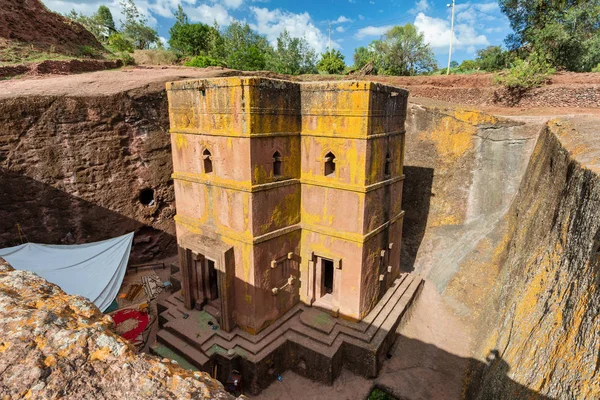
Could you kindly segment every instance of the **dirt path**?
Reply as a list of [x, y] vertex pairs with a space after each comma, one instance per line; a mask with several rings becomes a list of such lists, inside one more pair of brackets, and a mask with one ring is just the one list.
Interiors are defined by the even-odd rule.
[[374, 386], [383, 388], [395, 397], [408, 400], [445, 400], [460, 399], [461, 395], [463, 374], [468, 364], [470, 334], [462, 322], [454, 316], [432, 284], [426, 283], [421, 295], [413, 307], [407, 323], [398, 330], [399, 336], [391, 353], [392, 357], [384, 365], [377, 380], [369, 380], [344, 370], [332, 386], [323, 385], [301, 377], [289, 371], [283, 374], [281, 382], [277, 381], [259, 395], [251, 398], [268, 400], [273, 399], [299, 399], [306, 400], [329, 399], [366, 399]]

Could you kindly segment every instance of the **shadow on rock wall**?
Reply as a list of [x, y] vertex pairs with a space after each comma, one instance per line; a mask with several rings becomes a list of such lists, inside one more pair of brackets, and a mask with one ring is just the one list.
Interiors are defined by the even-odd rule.
[[130, 263], [142, 262], [153, 258], [158, 255], [172, 252], [176, 242], [174, 236], [158, 230], [115, 212], [69, 194], [52, 186], [4, 169], [0, 169], [0, 241], [8, 247], [28, 242], [55, 244], [72, 244], [87, 243], [115, 237], [132, 231], [136, 232]]
[[414, 166], [404, 166], [404, 173], [406, 177], [404, 182], [403, 189], [402, 208], [405, 212], [403, 227], [402, 249], [401, 260], [401, 272], [412, 272], [419, 248], [425, 234], [429, 212], [431, 197], [433, 197], [432, 189], [434, 173], [434, 169]]

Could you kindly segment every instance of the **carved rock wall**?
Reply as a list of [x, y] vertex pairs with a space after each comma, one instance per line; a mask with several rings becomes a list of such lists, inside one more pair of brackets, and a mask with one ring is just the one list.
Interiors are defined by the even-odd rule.
[[[136, 230], [131, 262], [142, 262], [174, 253], [175, 245], [173, 216], [175, 212], [171, 176], [172, 170], [167, 103], [164, 87], [156, 85], [150, 89], [144, 88], [108, 96], [87, 97], [49, 96], [8, 98], [0, 101], [0, 224], [0, 248], [19, 244], [24, 240], [42, 243], [83, 243], [110, 238]], [[154, 196], [144, 204], [140, 196], [147, 189], [146, 195]]]

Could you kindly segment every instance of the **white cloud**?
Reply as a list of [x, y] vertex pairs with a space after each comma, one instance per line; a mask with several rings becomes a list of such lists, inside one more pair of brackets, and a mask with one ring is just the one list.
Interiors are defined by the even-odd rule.
[[384, 26], [377, 27], [373, 26], [369, 26], [358, 30], [355, 36], [357, 39], [361, 39], [365, 37], [374, 37], [372, 36], [378, 37], [382, 36], [382, 35], [394, 26], [395, 25], [388, 25]]
[[173, 12], [177, 7], [177, 5], [181, 3], [177, 0], [154, 0], [154, 2], [149, 5], [151, 11], [154, 13], [166, 18], [173, 18]]
[[343, 33], [345, 30], [343, 26], [338, 26], [336, 29], [337, 32]]
[[456, 8], [457, 15], [456, 16], [457, 21], [468, 23], [475, 23], [484, 20], [490, 21], [497, 20], [500, 15], [496, 16], [492, 13], [500, 14], [500, 9], [498, 3], [491, 2], [489, 3], [465, 3], [457, 5]]
[[223, 0], [223, 4], [226, 5], [224, 6], [230, 9], [235, 9], [239, 8], [242, 5], [243, 1], [244, 0]]
[[337, 20], [333, 21], [332, 20], [332, 24], [338, 24], [350, 22], [352, 22], [354, 21], [342, 15], [340, 16], [339, 16]]
[[[116, 23], [121, 16], [119, 2], [116, 0], [111, 1], [93, 0], [81, 1], [83, 0], [43, 0], [43, 3], [51, 10], [63, 14], [67, 13], [74, 10], [85, 15], [90, 15], [97, 11], [98, 7], [103, 4], [109, 7]], [[119, 18], [116, 18], [118, 14]]]
[[372, 0], [368, 2], [371, 4], [375, 4], [376, 3]]
[[348, 2], [353, 4], [356, 3], [356, 0], [348, 0]]
[[[117, 25], [124, 19], [121, 9], [119, 0], [43, 0], [43, 3], [51, 10], [62, 14], [66, 14], [72, 10], [74, 10], [85, 15], [90, 15], [96, 12], [101, 5], [107, 6], [110, 10]], [[156, 27], [157, 21], [152, 12], [152, 6], [150, 5], [148, 0], [139, 0], [135, 2], [138, 10], [147, 18], [149, 26]]]
[[414, 8], [410, 9], [408, 13], [415, 14], [419, 12], [425, 12], [429, 10], [430, 9], [430, 5], [428, 1], [429, 0], [417, 0], [415, 4]]
[[500, 8], [498, 3], [496, 2], [492, 2], [488, 3], [481, 3], [473, 5], [479, 10], [477, 11], [488, 13], [496, 12], [500, 12]]
[[[424, 35], [425, 41], [431, 45], [435, 49], [445, 48], [449, 46], [449, 42], [451, 29], [449, 21], [439, 18], [429, 17], [422, 13], [419, 13], [416, 18], [414, 24]], [[464, 49], [470, 46], [486, 46], [490, 44], [485, 35], [478, 34], [472, 25], [466, 24], [456, 24], [453, 42], [453, 46], [457, 49]]]
[[506, 28], [502, 27], [489, 27], [491, 28], [486, 28], [485, 31], [487, 33], [497, 33], [501, 32]]
[[365, 17], [362, 15], [358, 15], [358, 19], [360, 20], [364, 20]]
[[212, 25], [215, 20], [220, 26], [228, 26], [234, 19], [229, 14], [227, 10], [220, 4], [215, 4], [211, 6], [202, 3], [200, 6], [193, 8], [184, 8], [185, 12], [188, 14], [189, 18], [192, 22], [200, 22], [211, 25]]
[[[285, 30], [293, 37], [305, 38], [310, 46], [317, 52], [321, 53], [325, 51], [328, 43], [328, 38], [313, 24], [311, 16], [306, 12], [298, 14], [278, 9], [270, 10], [266, 8], [250, 7], [250, 10], [255, 19], [255, 23], [250, 24], [251, 28], [263, 35], [265, 35], [272, 44], [276, 44], [277, 37]], [[336, 48], [340, 48], [339, 44], [332, 40], [332, 47]]]

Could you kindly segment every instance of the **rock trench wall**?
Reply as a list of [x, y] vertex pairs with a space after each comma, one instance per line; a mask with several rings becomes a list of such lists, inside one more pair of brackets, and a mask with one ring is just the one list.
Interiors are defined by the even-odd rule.
[[597, 127], [597, 120], [578, 117], [578, 121], [561, 119], [551, 121], [539, 139], [518, 194], [507, 216], [508, 230], [504, 255], [505, 261], [495, 288], [497, 294], [489, 298], [493, 300], [487, 307], [489, 334], [482, 347], [482, 356], [487, 356], [488, 365], [473, 380], [477, 389], [473, 397], [481, 399], [549, 398], [554, 399], [600, 399], [600, 298], [598, 291], [600, 280], [600, 170], [598, 160], [600, 141], [594, 138]]
[[[166, 94], [161, 84], [156, 86], [108, 96], [86, 97], [21, 97], [0, 100], [0, 234], [0, 247], [16, 245], [25, 240], [42, 243], [82, 243], [106, 239], [136, 230], [131, 263], [150, 261], [155, 257], [175, 254], [175, 244], [173, 216], [175, 212], [171, 177], [172, 169]], [[153, 204], [145, 205], [140, 201], [140, 192], [150, 188], [154, 194]]]
[[515, 399], [526, 398], [577, 399], [600, 398], [600, 297], [597, 292], [600, 279], [600, 161], [600, 140], [595, 139], [598, 119], [583, 117], [553, 120], [534, 118], [507, 119], [491, 117], [481, 113], [412, 103], [407, 123], [404, 200], [405, 217], [402, 267], [412, 269], [434, 283], [445, 300], [473, 329], [474, 358], [465, 383], [465, 397], [479, 399]]
[[102, 314], [92, 303], [82, 297], [67, 295], [58, 287], [30, 272], [14, 270], [0, 258], [0, 372], [0, 399], [46, 399], [53, 398], [76, 399], [234, 399], [223, 388], [221, 384], [203, 372], [186, 371], [171, 362], [142, 354], [137, 355], [130, 344], [112, 331], [113, 323], [111, 318]]
[[403, 209], [406, 213], [403, 235], [402, 269], [417, 273], [436, 285], [439, 292], [444, 294], [446, 301], [461, 315], [469, 319], [483, 308], [487, 292], [491, 290], [500, 265], [494, 258], [494, 249], [502, 240], [506, 227], [504, 219], [527, 167], [527, 163], [545, 119], [517, 120], [495, 117], [479, 111], [410, 103], [407, 121], [405, 164], [406, 177], [403, 195]]

